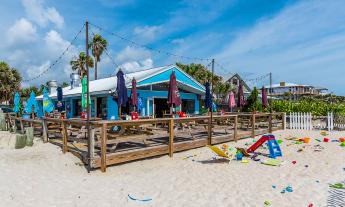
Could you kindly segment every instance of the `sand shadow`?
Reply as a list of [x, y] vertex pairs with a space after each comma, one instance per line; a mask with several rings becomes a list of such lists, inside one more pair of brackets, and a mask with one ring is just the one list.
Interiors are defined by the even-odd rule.
[[220, 159], [205, 160], [199, 161], [195, 161], [202, 164], [222, 164], [231, 162], [227, 159], [223, 158], [218, 158]]

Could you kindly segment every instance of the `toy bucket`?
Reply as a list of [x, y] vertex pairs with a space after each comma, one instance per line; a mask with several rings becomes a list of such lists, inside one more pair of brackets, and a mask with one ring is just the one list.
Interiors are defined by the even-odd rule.
[[310, 138], [308, 137], [306, 137], [303, 139], [304, 143], [309, 143], [310, 142]]
[[339, 138], [339, 142], [345, 142], [345, 138]]
[[324, 137], [323, 142], [329, 142], [329, 138], [325, 138]]

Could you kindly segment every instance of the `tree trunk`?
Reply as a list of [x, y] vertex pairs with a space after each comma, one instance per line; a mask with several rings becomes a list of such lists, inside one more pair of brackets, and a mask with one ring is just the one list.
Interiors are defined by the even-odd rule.
[[97, 64], [98, 60], [96, 56], [95, 58], [95, 66], [94, 77], [96, 81], [97, 79]]

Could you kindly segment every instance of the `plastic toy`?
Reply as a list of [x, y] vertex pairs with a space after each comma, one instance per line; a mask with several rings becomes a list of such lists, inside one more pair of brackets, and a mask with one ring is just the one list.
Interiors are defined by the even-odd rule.
[[329, 142], [329, 138], [325, 138], [324, 137], [323, 142]]
[[261, 138], [250, 147], [247, 150], [248, 153], [252, 153], [253, 152], [259, 147], [265, 143], [267, 141], [268, 146], [270, 154], [270, 158], [275, 158], [279, 156], [282, 156], [282, 153], [278, 143], [274, 136], [275, 135], [263, 135]]
[[236, 159], [239, 161], [241, 161], [243, 157], [243, 154], [239, 152], [240, 153], [236, 153]]

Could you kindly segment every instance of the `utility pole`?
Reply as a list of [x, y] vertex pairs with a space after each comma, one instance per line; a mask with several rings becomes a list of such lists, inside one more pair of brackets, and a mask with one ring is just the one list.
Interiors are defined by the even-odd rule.
[[89, 45], [88, 32], [88, 28], [89, 24], [87, 20], [86, 21], [86, 42], [86, 62], [87, 78], [87, 101], [86, 99], [87, 107], [87, 129], [88, 147], [87, 159], [88, 163], [88, 173], [90, 173], [91, 169], [91, 156], [90, 151], [91, 153], [91, 148], [90, 143], [91, 145], [90, 134], [90, 114], [91, 116], [90, 109], [90, 105], [89, 100], [90, 95], [89, 88], [89, 68], [88, 64], [89, 54]]

